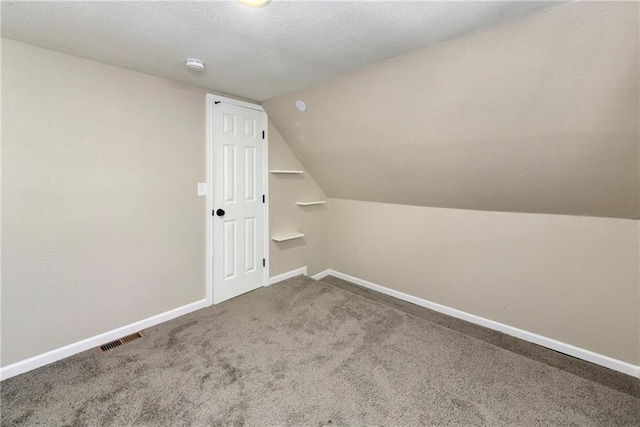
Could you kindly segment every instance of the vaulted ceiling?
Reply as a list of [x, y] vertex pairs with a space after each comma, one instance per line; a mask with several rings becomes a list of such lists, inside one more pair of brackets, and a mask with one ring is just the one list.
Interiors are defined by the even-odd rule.
[[[1, 6], [2, 35], [8, 38], [222, 92], [259, 101], [351, 71], [490, 27], [522, 18], [563, 3], [539, 1], [524, 2], [486, 1], [473, 2], [379, 1], [288, 1], [274, 0], [265, 8], [250, 9], [233, 0], [221, 1], [52, 1], [42, 2], [2, 1]], [[193, 57], [203, 60], [207, 64], [205, 73], [190, 73], [184, 66], [184, 60]]]
[[[293, 151], [330, 197], [425, 206], [485, 210], [633, 218], [640, 218], [638, 2], [578, 2], [512, 23], [269, 99], [263, 105]], [[295, 100], [305, 100], [308, 110], [302, 113], [295, 108]]]
[[[2, 33], [5, 37], [206, 88], [263, 102], [270, 117], [300, 160], [330, 197], [436, 207], [631, 218], [640, 218], [638, 2], [492, 2], [274, 1], [265, 9], [247, 9], [235, 1], [199, 2], [2, 2]], [[203, 60], [207, 66], [205, 73], [195, 74], [185, 70], [183, 60], [192, 56]], [[309, 108], [303, 113], [294, 108], [296, 99], [304, 100]]]

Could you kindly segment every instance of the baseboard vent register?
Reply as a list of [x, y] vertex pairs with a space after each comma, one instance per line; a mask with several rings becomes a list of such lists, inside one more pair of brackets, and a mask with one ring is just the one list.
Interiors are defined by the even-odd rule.
[[98, 352], [104, 352], [120, 346], [131, 342], [140, 338], [144, 335], [139, 332], [132, 334], [110, 342], [98, 347]]

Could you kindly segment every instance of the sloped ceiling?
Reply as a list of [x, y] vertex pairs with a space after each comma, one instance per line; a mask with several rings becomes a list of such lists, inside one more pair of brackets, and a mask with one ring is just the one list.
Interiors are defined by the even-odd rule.
[[[221, 1], [51, 1], [39, 2], [1, 1], [2, 36], [15, 40], [186, 83], [259, 101], [350, 71], [503, 23], [513, 21], [563, 3], [544, 1], [448, 1], [444, 2], [410, 1], [290, 1], [274, 0], [266, 7], [258, 9], [247, 8], [234, 0]], [[203, 60], [207, 66], [204, 73], [191, 73], [184, 66], [184, 60], [193, 57]]]
[[[638, 4], [619, 2], [577, 2], [533, 17], [435, 47], [264, 101], [269, 116], [300, 160], [330, 197], [425, 206], [484, 210], [636, 218], [640, 217], [639, 124]], [[305, 113], [297, 111], [294, 104], [299, 98], [309, 106]]]

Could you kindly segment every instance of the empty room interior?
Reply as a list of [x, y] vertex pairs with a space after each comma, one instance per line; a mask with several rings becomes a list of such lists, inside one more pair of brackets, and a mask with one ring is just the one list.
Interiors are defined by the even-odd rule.
[[217, 1], [171, 1], [1, 2], [1, 239], [0, 408], [2, 425], [101, 426], [245, 425], [250, 426], [548, 426], [640, 426], [640, 141], [639, 2], [630, 1], [348, 1], [221, 0]]

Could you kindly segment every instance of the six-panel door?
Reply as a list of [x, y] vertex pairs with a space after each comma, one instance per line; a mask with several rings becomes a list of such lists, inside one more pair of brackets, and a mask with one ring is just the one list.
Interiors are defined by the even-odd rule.
[[264, 212], [263, 208], [264, 180], [264, 142], [263, 138], [264, 122], [264, 113], [253, 109], [220, 103], [215, 106], [213, 113], [213, 167], [214, 171], [213, 210], [224, 210], [223, 216], [215, 215], [213, 220], [214, 276], [213, 301], [218, 303], [255, 289], [264, 285], [263, 268], [264, 246]]

